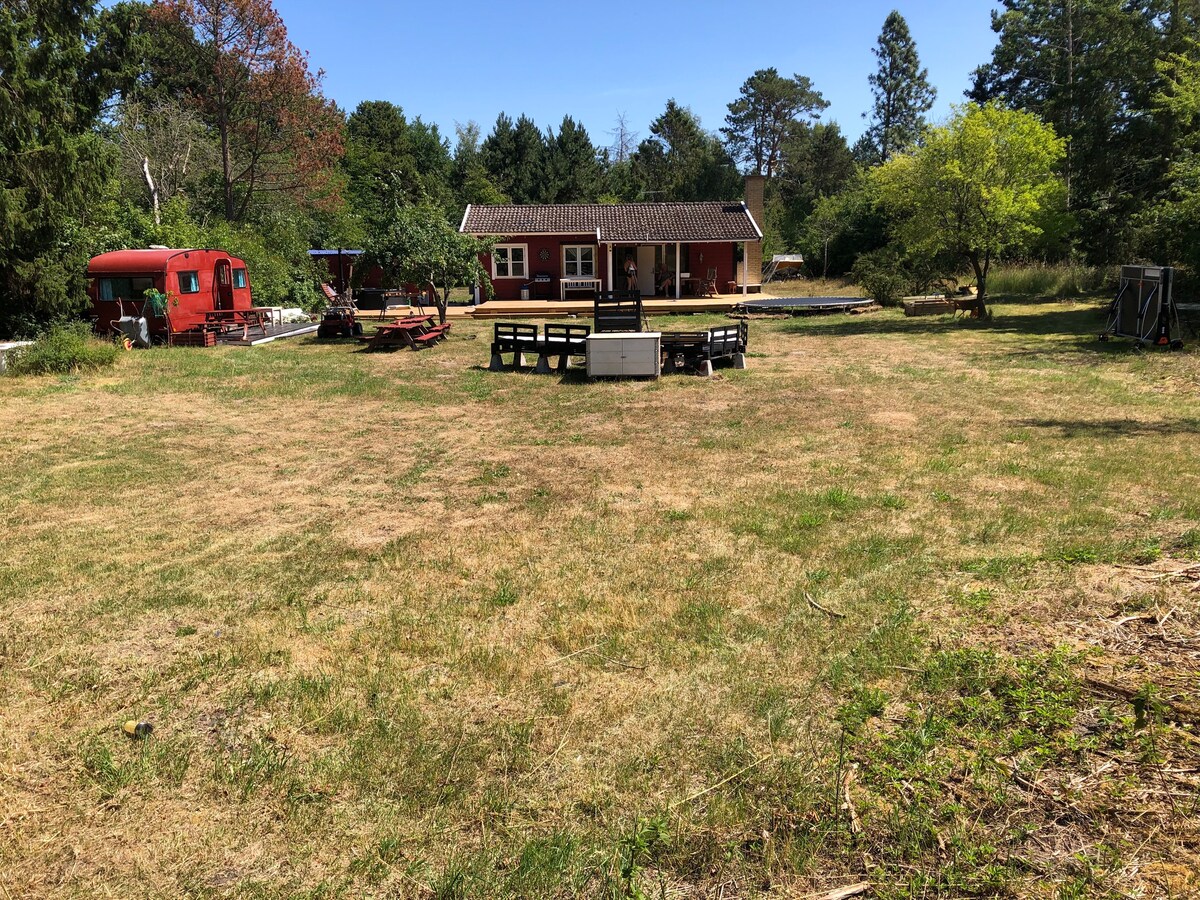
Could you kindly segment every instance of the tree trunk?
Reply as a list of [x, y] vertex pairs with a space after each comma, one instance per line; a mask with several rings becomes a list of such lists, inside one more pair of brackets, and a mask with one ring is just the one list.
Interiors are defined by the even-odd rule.
[[978, 294], [977, 295], [977, 305], [980, 319], [990, 318], [990, 312], [987, 307], [987, 296], [986, 291], [988, 272], [990, 265], [990, 254], [985, 254], [982, 260], [978, 253], [968, 253], [968, 257], [976, 277]]
[[233, 221], [235, 212], [232, 181], [228, 124], [226, 120], [225, 111], [222, 106], [219, 115], [219, 129], [223, 170], [225, 211], [227, 221]]
[[148, 156], [143, 156], [142, 163], [142, 171], [149, 190], [152, 203], [153, 215], [155, 226], [161, 226], [160, 196], [158, 187], [153, 178], [150, 168], [150, 162]]
[[439, 324], [445, 324], [447, 317], [447, 311], [449, 295], [451, 289], [448, 285], [442, 293], [432, 280], [428, 282], [430, 296], [434, 302], [438, 312], [439, 320]]

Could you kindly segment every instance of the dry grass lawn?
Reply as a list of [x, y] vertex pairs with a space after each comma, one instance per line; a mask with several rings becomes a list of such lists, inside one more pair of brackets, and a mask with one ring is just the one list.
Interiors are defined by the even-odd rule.
[[[861, 897], [1186, 897], [1200, 891], [1200, 592], [1200, 353], [1142, 353], [1100, 342], [1097, 302], [998, 304], [993, 325], [878, 315], [752, 321], [749, 370], [625, 383], [486, 371], [491, 323], [456, 322], [450, 342], [425, 353], [362, 354], [354, 344], [300, 340], [249, 350], [159, 350], [125, 356], [111, 374], [0, 382], [0, 897], [806, 897], [865, 882]], [[137, 742], [120, 730], [128, 718], [152, 722], [153, 735]]]

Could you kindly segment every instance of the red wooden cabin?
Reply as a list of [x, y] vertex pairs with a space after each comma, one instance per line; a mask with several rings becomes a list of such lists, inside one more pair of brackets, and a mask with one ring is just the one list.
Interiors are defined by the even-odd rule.
[[[151, 334], [165, 339], [170, 334], [203, 330], [207, 314], [215, 310], [248, 310], [252, 308], [250, 279], [245, 262], [222, 250], [206, 249], [141, 249], [116, 251], [99, 255], [90, 260], [87, 272], [97, 331], [106, 334], [121, 315], [145, 315], [150, 325]], [[145, 292], [153, 287], [167, 297], [166, 316], [155, 316], [145, 297]]]

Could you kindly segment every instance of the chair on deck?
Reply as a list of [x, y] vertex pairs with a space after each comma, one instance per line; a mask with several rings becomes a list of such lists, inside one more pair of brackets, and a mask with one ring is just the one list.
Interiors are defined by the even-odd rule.
[[705, 278], [700, 281], [699, 288], [700, 297], [715, 297], [718, 293], [716, 280], [717, 278], [717, 268], [708, 268]]

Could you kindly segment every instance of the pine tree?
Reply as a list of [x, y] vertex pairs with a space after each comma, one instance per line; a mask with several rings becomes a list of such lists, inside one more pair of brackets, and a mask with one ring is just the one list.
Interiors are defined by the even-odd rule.
[[545, 201], [551, 203], [588, 203], [595, 202], [600, 192], [602, 172], [598, 153], [585, 128], [568, 115], [563, 119], [557, 135], [549, 132], [547, 140], [547, 190]]
[[190, 69], [202, 91], [190, 99], [217, 132], [220, 146], [224, 215], [229, 221], [244, 221], [256, 198], [266, 193], [282, 193], [301, 203], [335, 202], [337, 186], [332, 176], [342, 152], [343, 114], [321, 94], [321, 73], [310, 73], [306, 55], [289, 41], [286, 27], [270, 0], [161, 0], [152, 7], [154, 20], [169, 32], [190, 33], [180, 65]]
[[796, 75], [790, 79], [782, 77], [774, 67], [757, 71], [742, 84], [739, 99], [729, 104], [726, 125], [720, 131], [725, 135], [727, 148], [733, 158], [747, 164], [751, 171], [769, 178], [774, 175], [785, 140], [798, 126], [815, 120], [828, 104], [807, 77]]
[[546, 150], [544, 136], [531, 119], [523, 114], [515, 124], [506, 114], [501, 113], [491, 134], [484, 141], [481, 148], [481, 158], [491, 180], [514, 204], [533, 204], [544, 202]]
[[856, 149], [861, 156], [869, 154], [871, 162], [884, 162], [916, 141], [925, 125], [925, 114], [932, 108], [937, 91], [928, 84], [928, 70], [921, 68], [916, 46], [905, 19], [898, 11], [893, 10], [886, 19], [873, 53], [878, 62], [878, 70], [869, 77], [874, 99], [870, 122], [862, 143]]
[[700, 121], [690, 109], [670, 98], [663, 113], [650, 124], [651, 137], [642, 141], [631, 159], [632, 177], [640, 190], [634, 199], [644, 201], [680, 201], [727, 200], [739, 196], [740, 182], [733, 160], [720, 141], [702, 128]]

